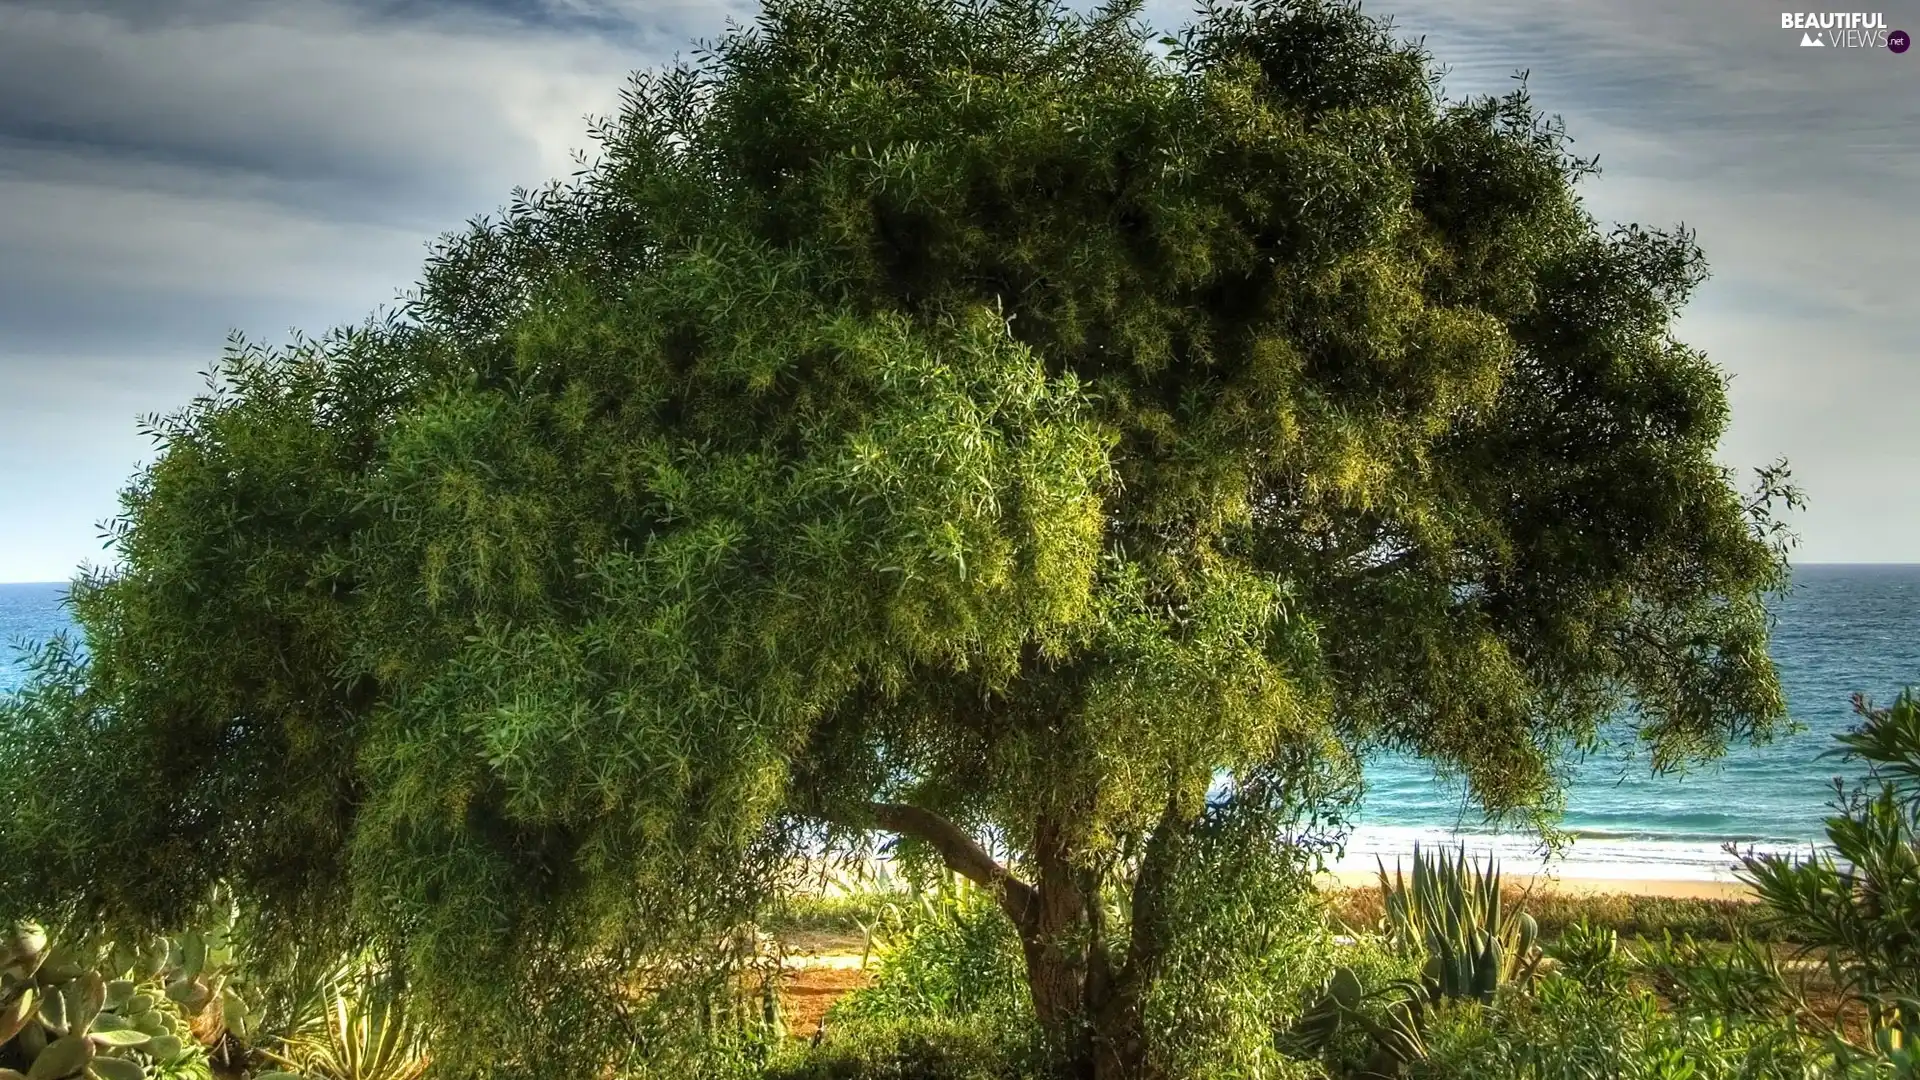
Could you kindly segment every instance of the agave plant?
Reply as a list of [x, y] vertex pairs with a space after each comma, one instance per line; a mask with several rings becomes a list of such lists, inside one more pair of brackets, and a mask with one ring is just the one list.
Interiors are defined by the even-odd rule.
[[1404, 953], [1423, 952], [1428, 958], [1422, 981], [1431, 998], [1490, 1000], [1503, 983], [1530, 981], [1541, 959], [1537, 921], [1524, 912], [1504, 912], [1498, 863], [1490, 855], [1484, 867], [1467, 857], [1464, 846], [1456, 850], [1424, 851], [1416, 844], [1410, 880], [1397, 865], [1391, 878], [1381, 863], [1379, 877], [1385, 912], [1383, 929], [1391, 945]]
[[41, 926], [27, 924], [13, 927], [0, 952], [0, 1080], [62, 1080], [85, 1077], [95, 1080], [145, 1080], [151, 1069], [176, 1074], [200, 1059], [199, 1047], [191, 1041], [185, 1017], [164, 998], [160, 977], [165, 955], [165, 942], [155, 938], [136, 948], [116, 948], [104, 957], [88, 955], [74, 948], [52, 944]]
[[279, 1050], [264, 1053], [285, 1070], [260, 1075], [254, 1080], [418, 1080], [429, 1068], [425, 1040], [406, 1012], [404, 996], [392, 982], [368, 972], [350, 970], [329, 981], [325, 989], [326, 1009], [324, 1022], [285, 1040]]

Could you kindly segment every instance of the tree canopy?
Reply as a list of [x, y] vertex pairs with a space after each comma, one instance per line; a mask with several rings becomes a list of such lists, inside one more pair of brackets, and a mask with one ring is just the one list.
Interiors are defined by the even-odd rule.
[[[1762, 599], [1784, 581], [1771, 470], [1749, 497], [1712, 455], [1728, 418], [1723, 374], [1669, 329], [1705, 269], [1688, 232], [1600, 226], [1574, 190], [1591, 167], [1525, 96], [1450, 101], [1423, 50], [1347, 4], [1284, 0], [1207, 7], [1180, 38], [1155, 40], [1128, 3], [1080, 16], [1036, 0], [775, 0], [691, 64], [636, 76], [586, 168], [439, 242], [404, 311], [279, 350], [237, 344], [194, 404], [151, 425], [160, 452], [126, 491], [111, 537], [118, 565], [81, 576], [71, 602], [85, 640], [41, 653], [36, 681], [0, 713], [0, 895], [9, 907], [160, 923], [183, 917], [221, 880], [258, 907], [262, 942], [372, 939], [395, 951], [436, 1018], [464, 1024], [478, 1060], [553, 1067], [619, 1018], [598, 975], [748, 910], [806, 837], [898, 832], [992, 889], [1023, 935], [1038, 1016], [1084, 1071], [1147, 1076], [1153, 1053], [1138, 1019], [1174, 927], [1154, 925], [1156, 890], [1181, 873], [1183, 844], [1225, 800], [1304, 800], [1303, 777], [1393, 747], [1431, 759], [1490, 813], [1550, 822], [1568, 765], [1612, 717], [1629, 716], [1662, 768], [1768, 733], [1782, 715]], [[1099, 893], [1132, 889], [1132, 925], [1105, 926]]]

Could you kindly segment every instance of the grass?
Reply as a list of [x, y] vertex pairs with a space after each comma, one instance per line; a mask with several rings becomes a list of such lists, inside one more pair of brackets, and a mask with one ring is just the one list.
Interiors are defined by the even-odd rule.
[[879, 920], [888, 905], [903, 902], [908, 895], [903, 892], [892, 893], [875, 890], [860, 890], [835, 894], [791, 897], [765, 916], [762, 926], [768, 932], [783, 937], [795, 934], [804, 934], [841, 937], [862, 935]]

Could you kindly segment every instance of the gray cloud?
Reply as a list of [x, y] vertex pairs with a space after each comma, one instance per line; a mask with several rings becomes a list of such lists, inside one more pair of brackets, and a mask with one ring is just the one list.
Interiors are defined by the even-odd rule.
[[508, 188], [558, 172], [588, 110], [607, 108], [624, 67], [613, 50], [569, 43], [465, 37], [418, 28], [383, 35], [318, 5], [303, 5], [293, 22], [227, 22], [181, 22], [143, 30], [110, 14], [20, 6], [0, 9], [0, 132], [7, 152], [0, 173], [0, 296], [0, 351], [44, 353], [71, 347], [150, 349], [157, 335], [178, 346], [193, 338], [214, 343], [230, 324], [278, 332], [291, 321], [334, 321], [389, 298], [414, 275], [423, 239], [497, 203]]
[[[0, 580], [56, 579], [97, 550], [92, 524], [112, 511], [114, 490], [144, 452], [130, 418], [184, 401], [231, 327], [265, 338], [357, 321], [414, 281], [428, 239], [500, 204], [510, 190], [569, 172], [589, 115], [610, 113], [629, 70], [658, 66], [753, 12], [740, 0], [13, 0], [0, 6], [0, 507]], [[1425, 35], [1456, 93], [1505, 91], [1515, 70], [1530, 67], [1535, 100], [1566, 117], [1581, 153], [1599, 153], [1604, 170], [1586, 194], [1601, 219], [1695, 226], [1717, 270], [1682, 327], [1732, 373], [1736, 419], [1724, 457], [1744, 465], [1789, 453], [1816, 500], [1803, 525], [1810, 560], [1920, 559], [1920, 505], [1907, 499], [1920, 450], [1894, 436], [1897, 406], [1920, 400], [1908, 322], [1920, 273], [1920, 223], [1904, 203], [1920, 185], [1920, 54], [1800, 49], [1773, 12], [1726, 0], [1667, 9], [1646, 0], [1587, 3], [1570, 0], [1410, 0], [1397, 4], [1403, 33]], [[1186, 6], [1150, 5], [1148, 20], [1170, 30], [1187, 20]]]
[[[667, 30], [626, 21], [620, 34], [586, 29], [583, 19], [619, 13], [545, 5], [420, 5], [281, 0], [212, 3], [205, 0], [20, 0], [0, 6], [0, 507], [0, 580], [56, 580], [99, 551], [93, 525], [113, 512], [117, 489], [148, 449], [135, 432], [133, 417], [184, 403], [231, 328], [274, 340], [294, 326], [314, 330], [360, 319], [415, 280], [426, 240], [472, 216], [493, 211], [515, 185], [535, 185], [571, 169], [570, 151], [586, 143], [584, 116], [611, 112], [628, 70], [667, 59], [636, 50]], [[676, 45], [724, 24], [718, 7], [663, 5]]]

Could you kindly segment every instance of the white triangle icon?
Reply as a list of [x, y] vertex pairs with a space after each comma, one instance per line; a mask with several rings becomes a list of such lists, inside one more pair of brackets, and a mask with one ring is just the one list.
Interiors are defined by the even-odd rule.
[[1809, 34], [1803, 33], [1803, 38], [1800, 44], [1803, 47], [1824, 47], [1824, 41], [1813, 37]]

